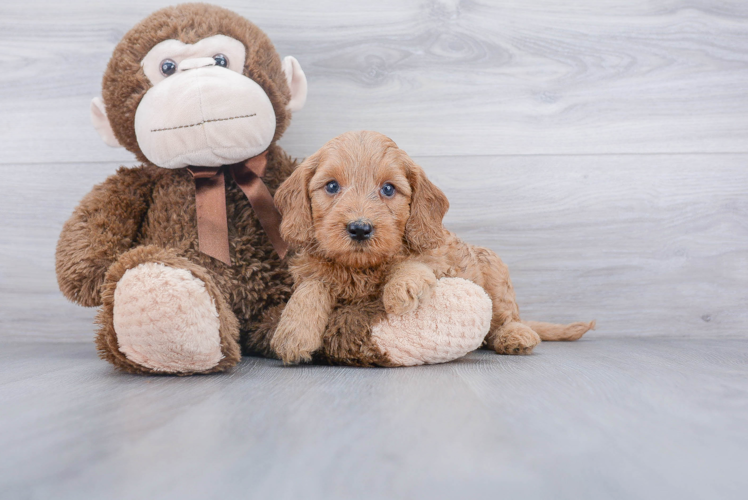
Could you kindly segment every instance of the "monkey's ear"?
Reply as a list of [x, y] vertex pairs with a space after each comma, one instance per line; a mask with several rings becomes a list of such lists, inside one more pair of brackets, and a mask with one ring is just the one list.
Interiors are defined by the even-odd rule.
[[101, 97], [94, 97], [91, 103], [90, 110], [92, 123], [95, 129], [106, 144], [111, 147], [122, 147], [121, 145], [115, 136], [110, 123], [106, 114], [104, 103]]
[[298, 248], [303, 247], [313, 242], [314, 236], [311, 202], [309, 195], [309, 183], [319, 165], [319, 153], [315, 153], [298, 166], [294, 172], [285, 180], [277, 190], [274, 197], [275, 204], [282, 216], [282, 222], [280, 228], [281, 237], [292, 247]]
[[291, 99], [286, 107], [292, 112], [294, 112], [302, 109], [306, 101], [307, 95], [307, 82], [306, 77], [297, 60], [293, 56], [288, 56], [283, 59], [282, 64], [289, 88], [291, 92]]
[[442, 221], [449, 207], [448, 200], [442, 191], [427, 178], [422, 168], [410, 160], [406, 164], [408, 176], [412, 191], [410, 209], [410, 215], [406, 224], [405, 237], [409, 247], [418, 252], [434, 248], [444, 243], [444, 232]]

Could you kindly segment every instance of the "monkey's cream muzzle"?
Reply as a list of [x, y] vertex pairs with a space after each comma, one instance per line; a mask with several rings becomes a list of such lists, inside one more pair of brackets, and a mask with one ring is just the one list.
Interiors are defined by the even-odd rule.
[[189, 165], [211, 167], [236, 163], [255, 156], [265, 151], [272, 141], [276, 126], [275, 113], [271, 102], [263, 89], [255, 82], [242, 74], [213, 65], [213, 58], [195, 58], [181, 61], [179, 72], [159, 82], [147, 91], [136, 111], [134, 126], [139, 146], [144, 155], [155, 165], [165, 168], [181, 168]]

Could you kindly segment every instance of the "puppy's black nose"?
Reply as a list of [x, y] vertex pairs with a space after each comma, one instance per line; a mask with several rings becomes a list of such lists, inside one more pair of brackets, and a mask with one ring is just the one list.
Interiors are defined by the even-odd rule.
[[351, 239], [358, 241], [362, 241], [366, 240], [370, 238], [373, 231], [373, 228], [371, 224], [367, 222], [360, 220], [355, 221], [351, 222], [347, 225], [347, 230], [349, 235]]

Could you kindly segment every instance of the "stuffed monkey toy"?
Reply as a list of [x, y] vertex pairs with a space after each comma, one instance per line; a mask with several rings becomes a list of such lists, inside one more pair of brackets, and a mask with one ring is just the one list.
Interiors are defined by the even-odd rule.
[[[85, 196], [63, 228], [56, 251], [56, 270], [60, 289], [67, 298], [83, 306], [98, 306], [96, 344], [102, 358], [130, 373], [196, 374], [224, 371], [237, 363], [243, 352], [275, 357], [269, 342], [294, 284], [288, 270], [285, 244], [279, 235], [280, 217], [271, 196], [297, 165], [276, 143], [306, 99], [306, 77], [294, 57], [281, 60], [267, 36], [251, 22], [228, 10], [204, 4], [186, 4], [157, 11], [130, 30], [116, 47], [103, 78], [102, 98], [95, 98], [90, 106], [94, 126], [108, 146], [121, 146], [132, 152], [143, 165], [119, 170]], [[330, 319], [330, 336], [314, 355], [319, 360], [333, 363], [392, 366], [388, 350], [401, 349], [403, 335], [423, 348], [400, 365], [446, 361], [466, 354], [485, 333], [482, 319], [468, 321], [454, 340], [454, 327], [446, 335], [434, 326], [443, 310], [422, 311], [421, 323], [410, 321], [412, 332], [382, 318], [376, 340], [370, 336], [372, 315], [355, 308], [340, 311]], [[473, 289], [441, 287], [445, 307], [485, 306], [487, 299], [477, 285]]]

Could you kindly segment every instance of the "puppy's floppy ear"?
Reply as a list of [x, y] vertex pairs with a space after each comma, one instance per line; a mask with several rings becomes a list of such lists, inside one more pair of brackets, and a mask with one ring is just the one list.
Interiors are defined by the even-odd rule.
[[406, 169], [412, 192], [411, 196], [410, 213], [405, 229], [405, 238], [409, 247], [414, 251], [419, 252], [437, 247], [444, 242], [444, 232], [442, 221], [449, 207], [448, 200], [442, 191], [427, 178], [422, 168], [409, 159], [406, 163]]
[[280, 228], [281, 237], [292, 247], [302, 247], [312, 242], [314, 238], [311, 204], [308, 189], [309, 183], [319, 164], [319, 153], [315, 153], [299, 165], [296, 169], [281, 185], [277, 190], [274, 197], [275, 204], [282, 216], [282, 220]]

